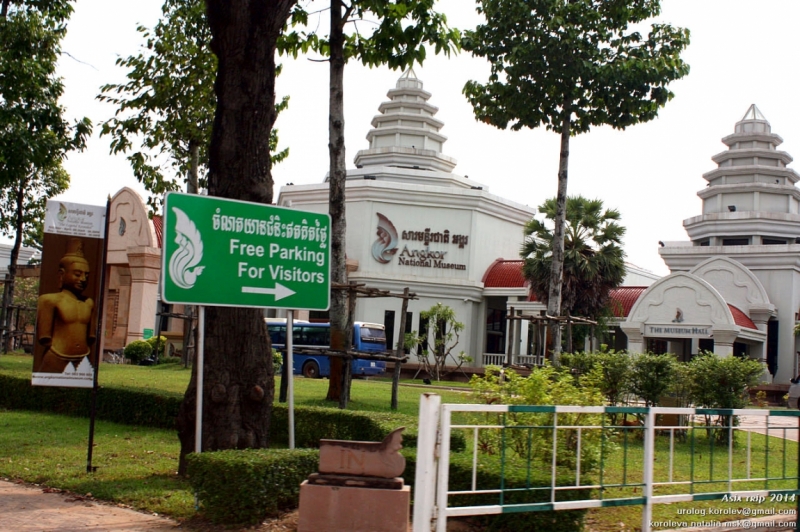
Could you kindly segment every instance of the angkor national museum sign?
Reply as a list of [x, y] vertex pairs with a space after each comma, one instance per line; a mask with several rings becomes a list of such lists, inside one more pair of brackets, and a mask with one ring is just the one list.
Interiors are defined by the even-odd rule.
[[[392, 222], [384, 214], [376, 213], [378, 218], [377, 231], [378, 238], [372, 246], [372, 257], [381, 264], [387, 264], [391, 262], [393, 256], [397, 255], [399, 264], [405, 266], [461, 270], [466, 270], [466, 264], [449, 262], [447, 256], [453, 245], [462, 250], [468, 243], [469, 235], [452, 234], [447, 230], [432, 232], [429, 227], [421, 231], [405, 230], [399, 233]], [[435, 244], [434, 249], [429, 248], [431, 244]], [[402, 243], [401, 239], [410, 243]]]

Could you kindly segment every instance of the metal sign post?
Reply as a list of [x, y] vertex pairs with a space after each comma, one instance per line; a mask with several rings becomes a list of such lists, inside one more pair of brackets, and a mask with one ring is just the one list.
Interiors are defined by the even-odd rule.
[[330, 302], [330, 217], [327, 213], [321, 214], [229, 199], [171, 192], [164, 197], [164, 244], [162, 256], [162, 301], [173, 304], [198, 305], [197, 390], [195, 452], [202, 452], [204, 329], [204, 306], [222, 306], [290, 309], [287, 327], [287, 351], [289, 402], [289, 446], [294, 449], [293, 370], [292, 326], [294, 309], [328, 310]]
[[202, 306], [198, 306], [198, 332], [196, 356], [197, 372], [196, 424], [195, 445], [195, 452], [202, 453], [202, 423], [203, 401], [203, 389], [204, 375], [203, 371], [204, 363], [204, 337], [205, 315], [205, 308]]
[[294, 311], [290, 309], [287, 313], [286, 342], [286, 351], [287, 377], [288, 381], [287, 386], [288, 417], [289, 449], [295, 449], [294, 414], [293, 373], [293, 329]]

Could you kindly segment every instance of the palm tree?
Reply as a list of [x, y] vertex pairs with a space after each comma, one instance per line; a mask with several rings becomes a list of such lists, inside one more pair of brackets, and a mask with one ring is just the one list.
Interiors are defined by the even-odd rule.
[[[602, 200], [591, 200], [579, 196], [567, 198], [561, 309], [560, 315], [576, 315], [595, 319], [602, 315], [608, 303], [610, 290], [620, 285], [625, 275], [624, 252], [621, 246], [621, 239], [626, 229], [619, 224], [620, 214], [616, 209], [604, 209]], [[533, 218], [526, 225], [524, 230], [525, 238], [520, 255], [524, 259], [523, 274], [530, 285], [531, 292], [539, 301], [547, 303], [552, 259], [553, 222], [556, 215], [556, 198], [545, 201], [538, 209], [544, 220]]]

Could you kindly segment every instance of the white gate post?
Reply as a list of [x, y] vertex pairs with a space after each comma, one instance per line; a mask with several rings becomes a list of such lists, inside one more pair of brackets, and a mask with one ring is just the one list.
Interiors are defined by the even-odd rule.
[[654, 474], [654, 460], [655, 434], [656, 414], [653, 407], [648, 407], [644, 422], [644, 450], [643, 465], [644, 469], [643, 480], [644, 484], [643, 493], [645, 500], [642, 512], [642, 532], [650, 532], [652, 520], [652, 505]]
[[438, 394], [425, 393], [420, 396], [415, 482], [413, 496], [414, 501], [413, 518], [413, 532], [431, 532], [436, 492], [436, 449], [439, 431], [439, 422], [441, 398]]

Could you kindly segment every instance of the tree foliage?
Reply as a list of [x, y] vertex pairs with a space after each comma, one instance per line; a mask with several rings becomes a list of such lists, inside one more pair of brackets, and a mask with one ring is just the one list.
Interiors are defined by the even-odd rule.
[[[102, 124], [101, 135], [111, 136], [111, 154], [126, 154], [135, 176], [151, 194], [148, 203], [157, 211], [165, 191], [180, 190], [186, 181], [189, 191], [194, 192], [207, 185], [208, 153], [216, 105], [213, 80], [217, 70], [217, 59], [210, 49], [211, 32], [205, 14], [205, 2], [201, 0], [166, 0], [162, 8], [162, 18], [152, 30], [140, 25], [137, 30], [145, 40], [145, 47], [139, 55], [116, 59], [116, 64], [128, 70], [126, 83], [104, 85], [97, 99], [117, 106], [115, 116]], [[273, 130], [269, 139], [273, 162], [281, 162], [288, 154], [288, 149], [277, 152], [277, 132]], [[284, 98], [277, 106], [278, 112], [286, 107], [289, 98]]]
[[91, 131], [91, 123], [86, 117], [71, 123], [64, 118], [64, 111], [58, 101], [63, 92], [63, 84], [56, 74], [57, 62], [61, 51], [60, 43], [66, 32], [66, 23], [73, 9], [69, 1], [47, 0], [11, 2], [7, 0], [2, 3], [0, 18], [0, 233], [14, 238], [9, 269], [10, 280], [3, 302], [3, 310], [13, 301], [16, 263], [22, 243], [36, 243], [43, 219], [46, 200], [66, 190], [69, 183], [69, 177], [62, 164], [67, 153], [74, 150], [82, 150]]
[[405, 343], [407, 347], [416, 347], [418, 360], [427, 374], [437, 381], [447, 374], [459, 368], [466, 362], [471, 360], [463, 351], [457, 354], [452, 353], [459, 342], [460, 334], [464, 329], [464, 324], [457, 321], [455, 312], [451, 307], [438, 303], [429, 309], [420, 313], [420, 317], [429, 327], [427, 331], [417, 331], [410, 333], [406, 336]]
[[[345, 62], [354, 59], [369, 67], [375, 67], [385, 65], [394, 70], [407, 68], [424, 62], [428, 53], [426, 45], [432, 46], [435, 54], [443, 53], [448, 54], [458, 48], [461, 36], [459, 30], [448, 27], [445, 15], [434, 10], [436, 0], [400, 0], [393, 2], [382, 0], [353, 0], [349, 2], [333, 1], [344, 10], [338, 25], [342, 34], [341, 53]], [[279, 51], [295, 56], [312, 50], [326, 57], [331, 57], [338, 52], [332, 49], [331, 37], [337, 32], [332, 31], [327, 34], [321, 34], [310, 30], [308, 12], [299, 8], [293, 13], [291, 24], [294, 30], [286, 34], [279, 43]], [[344, 32], [349, 25], [353, 31]]]
[[[621, 246], [625, 228], [619, 224], [620, 214], [616, 209], [604, 209], [602, 200], [589, 200], [581, 196], [574, 196], [567, 199], [561, 307], [559, 313], [568, 312], [572, 315], [597, 318], [608, 304], [610, 290], [619, 286], [625, 275], [624, 252]], [[523, 267], [523, 275], [528, 282], [532, 293], [539, 301], [548, 302], [552, 257], [553, 233], [552, 224], [555, 218], [557, 206], [555, 198], [546, 200], [539, 208], [539, 213], [544, 214], [544, 219], [532, 218], [524, 228], [525, 238], [520, 255], [525, 259]]]
[[[346, 217], [345, 196], [346, 162], [344, 131], [344, 66], [351, 58], [371, 67], [385, 64], [394, 69], [405, 69], [416, 63], [422, 64], [427, 54], [426, 45], [432, 45], [436, 53], [443, 52], [448, 54], [459, 47], [460, 31], [447, 27], [446, 16], [433, 10], [436, 0], [397, 0], [393, 2], [382, 0], [331, 0], [329, 11], [330, 23], [328, 35], [309, 29], [309, 13], [300, 7], [292, 13], [292, 26], [296, 28], [281, 39], [278, 47], [282, 52], [294, 55], [312, 50], [328, 58], [330, 69], [329, 98], [329, 212], [332, 221], [331, 238], [331, 283], [342, 286], [347, 283], [346, 262]], [[335, 289], [331, 295], [330, 315], [331, 321], [331, 349], [345, 350], [352, 333], [353, 316], [349, 316], [346, 291]], [[327, 400], [338, 400], [341, 408], [346, 407], [349, 392], [341, 358], [333, 357], [330, 362], [331, 370]], [[353, 31], [344, 31], [349, 26]]]
[[[561, 287], [570, 136], [589, 131], [593, 126], [608, 125], [620, 129], [655, 118], [658, 112], [674, 95], [666, 86], [687, 74], [689, 67], [679, 56], [689, 42], [689, 31], [664, 24], [653, 24], [647, 36], [632, 28], [660, 13], [660, 0], [480, 0], [478, 10], [487, 21], [464, 35], [463, 48], [490, 61], [491, 72], [487, 82], [468, 81], [463, 90], [473, 107], [476, 118], [501, 129], [509, 127], [513, 130], [543, 126], [560, 133], [561, 139], [548, 304], [548, 313], [555, 316], [561, 307]], [[560, 328], [553, 322], [551, 328], [554, 341], [554, 362], [558, 363], [560, 348]]]
[[[564, 405], [597, 406], [603, 405], [603, 396], [596, 383], [584, 375], [576, 379], [568, 372], [546, 365], [532, 369], [529, 377], [522, 377], [512, 369], [501, 370], [495, 366], [487, 366], [484, 376], [474, 375], [469, 382], [477, 402], [488, 404], [521, 405]], [[553, 462], [553, 437], [547, 430], [517, 430], [501, 431], [483, 430], [478, 435], [478, 449], [491, 454], [500, 454], [504, 448], [512, 449], [517, 455], [542, 467], [549, 467]], [[579, 451], [581, 471], [592, 472], [600, 465], [602, 436], [598, 431], [586, 430], [579, 441], [576, 431], [565, 431], [557, 436], [555, 464], [575, 470]], [[554, 420], [551, 413], [533, 413], [510, 412], [481, 414], [480, 425], [496, 419], [496, 424], [510, 426], [551, 426]], [[596, 426], [601, 424], [601, 415], [580, 413], [558, 413], [558, 424], [570, 426]]]

